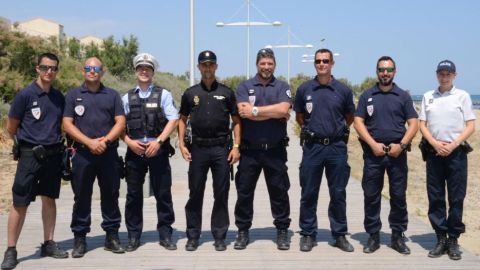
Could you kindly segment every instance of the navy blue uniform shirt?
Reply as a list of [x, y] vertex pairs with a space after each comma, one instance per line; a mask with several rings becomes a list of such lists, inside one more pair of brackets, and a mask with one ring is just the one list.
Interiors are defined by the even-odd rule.
[[326, 85], [321, 85], [316, 78], [303, 83], [298, 89], [295, 97], [294, 110], [299, 113], [304, 113], [305, 117], [305, 127], [319, 136], [323, 138], [334, 138], [343, 137], [344, 133], [344, 128], [346, 124], [345, 119], [345, 115], [355, 113], [355, 106], [353, 102], [353, 94], [351, 89], [332, 77], [330, 83]]
[[[248, 80], [242, 81], [239, 85], [236, 92], [237, 99], [237, 103], [248, 102], [254, 106], [262, 106], [271, 105], [283, 102], [291, 103], [291, 94], [290, 89], [287, 83], [272, 77], [271, 81], [265, 86], [258, 80], [256, 76]], [[255, 121], [242, 118], [242, 140], [246, 141], [253, 144], [270, 143], [275, 143], [279, 142], [286, 137], [286, 128], [287, 124], [285, 119], [270, 119], [262, 121]]]
[[67, 93], [64, 113], [64, 117], [69, 117], [74, 118], [74, 124], [83, 134], [90, 138], [99, 138], [107, 135], [115, 123], [114, 116], [124, 115], [123, 105], [120, 96], [116, 90], [106, 87], [102, 84], [97, 92], [90, 92], [84, 83], [82, 86], [71, 90]]
[[230, 115], [238, 115], [235, 96], [233, 91], [226, 86], [215, 81], [214, 82], [210, 90], [207, 89], [203, 82], [202, 82], [187, 89], [182, 96], [180, 109], [180, 113], [184, 116], [190, 116], [190, 120], [193, 135], [202, 138], [216, 138], [229, 135], [230, 131]]
[[365, 124], [370, 135], [378, 142], [399, 142], [403, 137], [406, 131], [405, 123], [409, 118], [419, 118], [410, 95], [405, 91], [401, 89], [394, 83], [392, 90], [385, 92], [379, 89], [378, 84], [373, 87], [365, 91], [360, 97], [355, 116], [361, 117], [365, 120]]
[[20, 120], [20, 124], [17, 130], [16, 134], [19, 141], [23, 141], [37, 145], [53, 145], [61, 142], [61, 125], [63, 110], [65, 102], [63, 94], [57, 90], [51, 87], [48, 94], [42, 90], [35, 80], [34, 82], [17, 93], [14, 98], [9, 113], [9, 117]]

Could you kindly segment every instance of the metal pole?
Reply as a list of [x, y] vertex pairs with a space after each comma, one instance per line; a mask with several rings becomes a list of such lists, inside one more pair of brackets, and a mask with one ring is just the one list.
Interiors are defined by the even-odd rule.
[[290, 26], [288, 26], [288, 44], [287, 51], [288, 49], [287, 56], [288, 54], [287, 65], [287, 82], [290, 87], [290, 44], [291, 40], [290, 39]]
[[194, 58], [195, 60], [194, 51], [194, 0], [190, 0], [190, 77], [190, 86], [193, 86], [195, 83], [195, 75]]
[[250, 68], [249, 64], [250, 46], [250, 0], [247, 0], [247, 54], [246, 58], [247, 68], [246, 79], [249, 79], [250, 77]]

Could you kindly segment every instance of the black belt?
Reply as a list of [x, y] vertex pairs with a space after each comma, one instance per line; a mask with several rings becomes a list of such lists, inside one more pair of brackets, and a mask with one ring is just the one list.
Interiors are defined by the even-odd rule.
[[[48, 156], [56, 155], [61, 153], [62, 152], [64, 148], [63, 144], [55, 144], [57, 145], [43, 146], [45, 150], [45, 154]], [[20, 148], [21, 155], [25, 156], [28, 155], [33, 155], [34, 152], [33, 149], [35, 147], [40, 145], [34, 145], [27, 143], [21, 143]]]
[[343, 138], [341, 137], [329, 138], [313, 137], [311, 138], [306, 140], [306, 143], [310, 143], [317, 144], [327, 145], [343, 140]]
[[288, 146], [289, 137], [286, 138], [278, 142], [268, 143], [254, 144], [246, 142], [242, 142], [240, 146], [240, 149], [243, 150], [267, 150], [279, 147], [284, 147]]
[[202, 138], [194, 136], [193, 138], [192, 136], [192, 144], [193, 144], [201, 146], [211, 146], [226, 145], [227, 142], [227, 138], [225, 137], [211, 138]]

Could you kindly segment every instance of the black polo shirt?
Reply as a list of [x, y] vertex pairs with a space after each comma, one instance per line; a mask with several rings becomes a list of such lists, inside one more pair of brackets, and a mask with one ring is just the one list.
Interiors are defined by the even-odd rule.
[[[272, 105], [284, 102], [291, 104], [291, 92], [287, 83], [272, 77], [271, 81], [265, 86], [257, 79], [258, 73], [256, 76], [248, 80], [242, 81], [239, 85], [236, 92], [237, 104], [243, 102], [248, 102], [253, 106], [261, 106]], [[275, 143], [279, 142], [287, 136], [286, 130], [287, 124], [286, 119], [270, 119], [262, 121], [255, 121], [242, 118], [242, 141], [246, 141], [253, 144], [271, 143]]]
[[360, 97], [355, 116], [363, 118], [368, 131], [373, 138], [378, 142], [399, 142], [403, 137], [406, 131], [405, 123], [409, 119], [418, 118], [411, 96], [405, 91], [401, 89], [394, 83], [393, 88], [387, 92], [383, 92], [377, 85], [365, 91]]
[[75, 126], [85, 135], [90, 138], [98, 138], [107, 135], [114, 125], [115, 123], [114, 116], [124, 115], [124, 111], [122, 101], [117, 91], [106, 87], [102, 84], [97, 92], [90, 92], [84, 83], [82, 86], [71, 90], [67, 93], [64, 113], [64, 117], [70, 117], [74, 119]]
[[295, 98], [294, 110], [299, 113], [304, 113], [305, 117], [305, 127], [319, 136], [323, 138], [334, 138], [343, 137], [344, 133], [344, 128], [346, 124], [345, 119], [345, 115], [350, 113], [353, 115], [355, 112], [355, 106], [353, 102], [353, 94], [350, 88], [332, 77], [332, 80], [326, 85], [321, 85], [315, 76], [315, 78], [304, 83], [298, 88]]
[[180, 110], [180, 114], [187, 117], [190, 116], [190, 121], [192, 129], [192, 135], [201, 138], [215, 138], [227, 136], [230, 132], [230, 115], [238, 115], [235, 96], [233, 91], [226, 86], [215, 81], [209, 91], [202, 81], [202, 82], [187, 89], [182, 96]]
[[17, 93], [14, 98], [9, 113], [9, 117], [20, 120], [20, 124], [16, 133], [18, 141], [23, 141], [37, 145], [51, 145], [61, 143], [61, 126], [63, 110], [65, 102], [63, 94], [59, 91], [51, 87], [48, 93], [44, 92], [35, 81], [28, 86]]

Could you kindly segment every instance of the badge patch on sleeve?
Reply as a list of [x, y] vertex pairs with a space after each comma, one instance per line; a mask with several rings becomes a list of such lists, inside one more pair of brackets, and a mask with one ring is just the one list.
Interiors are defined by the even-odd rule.
[[41, 116], [41, 111], [40, 107], [35, 107], [31, 109], [32, 116], [37, 120], [39, 120]]
[[290, 99], [291, 97], [291, 90], [289, 89], [287, 91], [286, 89], [286, 94]]
[[85, 107], [82, 105], [77, 105], [74, 110], [75, 110], [75, 113], [79, 116], [83, 116], [83, 115], [85, 111]]
[[367, 108], [367, 112], [369, 116], [372, 116], [374, 111], [374, 106], [372, 105], [368, 105]]
[[306, 105], [306, 109], [309, 114], [312, 112], [313, 107], [313, 103], [311, 102], [307, 102]]
[[255, 105], [256, 98], [253, 94], [253, 96], [249, 96], [249, 101], [252, 106]]

